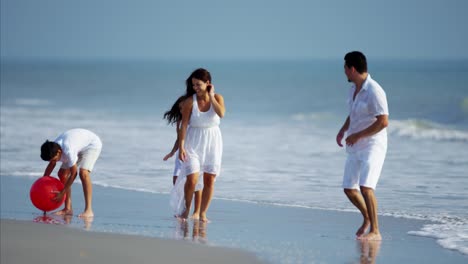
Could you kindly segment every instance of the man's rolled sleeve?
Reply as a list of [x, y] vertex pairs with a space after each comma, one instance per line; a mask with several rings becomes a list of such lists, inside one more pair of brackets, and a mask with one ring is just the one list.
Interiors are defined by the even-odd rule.
[[374, 115], [374, 116], [387, 115], [388, 117], [389, 113], [388, 106], [386, 96], [384, 92], [382, 91], [377, 90], [370, 94], [370, 100], [369, 109], [370, 113]]

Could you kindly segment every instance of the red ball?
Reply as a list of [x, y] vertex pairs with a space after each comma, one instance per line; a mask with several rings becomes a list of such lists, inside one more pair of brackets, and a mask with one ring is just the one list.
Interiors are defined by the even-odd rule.
[[66, 198], [66, 195], [64, 195], [61, 201], [57, 202], [52, 199], [56, 197], [56, 194], [64, 189], [64, 186], [60, 180], [56, 178], [48, 176], [44, 176], [35, 181], [31, 187], [30, 192], [30, 198], [34, 206], [40, 210], [45, 212], [54, 210], [60, 207], [64, 202]]

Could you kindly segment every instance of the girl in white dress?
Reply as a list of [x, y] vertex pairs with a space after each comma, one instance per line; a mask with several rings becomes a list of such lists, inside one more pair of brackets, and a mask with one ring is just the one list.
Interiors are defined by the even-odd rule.
[[[173, 175], [173, 185], [175, 186], [179, 175], [181, 174], [182, 167], [182, 163], [180, 159], [178, 154], [179, 144], [179, 133], [181, 126], [182, 115], [181, 113], [182, 105], [187, 96], [185, 95], [179, 97], [173, 105], [170, 110], [164, 113], [164, 119], [167, 119], [168, 124], [176, 124], [176, 130], [177, 138], [170, 153], [167, 154], [162, 160], [166, 161], [176, 154]], [[201, 194], [202, 185], [198, 184], [194, 195], [195, 197], [194, 215], [200, 215], [201, 200], [202, 192]], [[182, 204], [180, 201], [183, 197], [183, 189], [176, 190], [176, 188], [173, 188], [172, 192], [175, 196], [174, 199], [171, 199], [171, 204], [174, 204], [175, 213], [177, 214], [178, 208]], [[179, 181], [179, 185], [183, 185], [185, 183], [185, 179], [181, 179], [184, 181]]]
[[215, 179], [220, 172], [223, 146], [221, 132], [219, 128], [220, 120], [225, 114], [224, 98], [219, 94], [216, 94], [214, 86], [211, 82], [211, 75], [206, 69], [196, 69], [189, 77], [186, 81], [188, 98], [184, 101], [182, 108], [182, 123], [179, 136], [179, 157], [182, 162], [183, 172], [179, 178], [186, 177], [186, 181], [184, 185], [184, 198], [185, 202], [179, 215], [180, 219], [187, 219], [189, 213], [193, 195], [198, 182], [200, 174], [203, 173], [203, 188], [200, 214], [191, 216], [194, 219], [199, 219], [204, 222], [208, 221], [206, 214], [212, 198]]

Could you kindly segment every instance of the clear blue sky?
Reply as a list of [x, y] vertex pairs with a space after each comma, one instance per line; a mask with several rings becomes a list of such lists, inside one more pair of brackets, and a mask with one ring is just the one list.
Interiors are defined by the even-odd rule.
[[383, 58], [468, 58], [468, 1], [462, 0], [324, 0], [320, 1], [308, 0], [233, 0], [229, 1], [217, 0], [126, 0], [1, 0], [1, 57], [6, 58], [125, 58], [150, 59], [203, 58], [207, 59], [240, 58], [340, 58], [349, 50], [361, 50], [368, 56]]

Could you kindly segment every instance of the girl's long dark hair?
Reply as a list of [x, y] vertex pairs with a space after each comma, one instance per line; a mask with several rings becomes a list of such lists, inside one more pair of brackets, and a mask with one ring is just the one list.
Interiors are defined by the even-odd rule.
[[167, 119], [168, 123], [169, 124], [173, 124], [181, 120], [182, 118], [181, 110], [180, 108], [180, 104], [187, 98], [184, 94], [184, 96], [180, 96], [173, 105], [170, 110], [165, 112], [164, 115], [163, 119]]
[[200, 68], [192, 72], [190, 76], [186, 80], [186, 91], [185, 95], [181, 96], [177, 100], [173, 105], [170, 110], [165, 112], [163, 119], [167, 119], [168, 124], [174, 124], [182, 119], [182, 115], [180, 110], [180, 105], [185, 99], [190, 97], [197, 92], [193, 89], [192, 78], [200, 80], [204, 82], [211, 81], [211, 75], [206, 69]]

